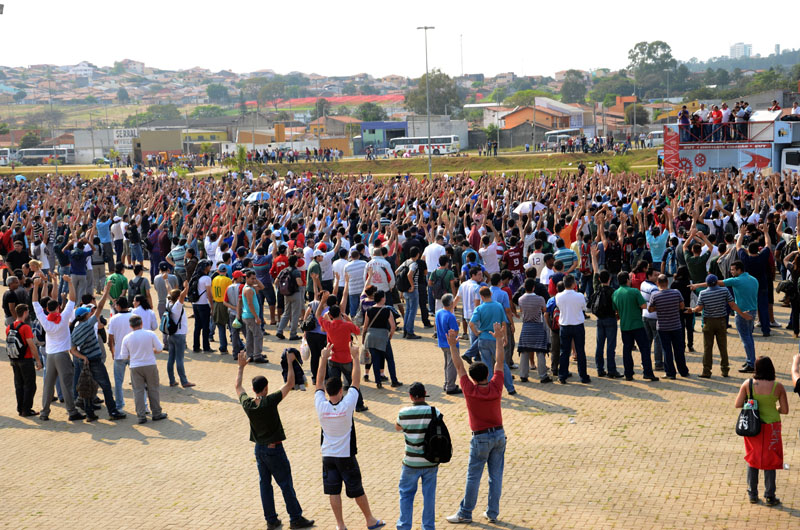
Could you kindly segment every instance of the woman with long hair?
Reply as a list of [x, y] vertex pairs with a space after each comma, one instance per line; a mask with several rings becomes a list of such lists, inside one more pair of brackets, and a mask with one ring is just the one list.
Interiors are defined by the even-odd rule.
[[750, 503], [758, 503], [758, 471], [763, 469], [765, 486], [765, 503], [770, 506], [780, 505], [780, 500], [775, 496], [776, 482], [776, 470], [783, 468], [783, 454], [780, 415], [789, 413], [787, 394], [782, 384], [776, 381], [774, 365], [769, 357], [758, 357], [755, 363], [754, 377], [745, 381], [741, 386], [735, 402], [735, 408], [742, 408], [747, 400], [752, 399], [757, 403], [757, 408], [761, 422], [761, 428], [758, 435], [744, 438], [746, 452], [745, 459], [748, 465], [747, 476]]

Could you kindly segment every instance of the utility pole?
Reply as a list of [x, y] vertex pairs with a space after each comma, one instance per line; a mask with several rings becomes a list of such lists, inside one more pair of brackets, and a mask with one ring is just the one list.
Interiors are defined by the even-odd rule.
[[430, 105], [430, 80], [428, 66], [427, 41], [427, 31], [435, 29], [433, 26], [424, 26], [416, 28], [419, 30], [423, 29], [425, 37], [425, 59], [426, 81], [426, 102], [427, 124], [427, 136], [428, 172], [429, 180], [432, 179], [432, 164], [431, 141], [431, 128]]
[[460, 54], [461, 74], [462, 79], [464, 75], [463, 58], [463, 34], [461, 34], [460, 37]]

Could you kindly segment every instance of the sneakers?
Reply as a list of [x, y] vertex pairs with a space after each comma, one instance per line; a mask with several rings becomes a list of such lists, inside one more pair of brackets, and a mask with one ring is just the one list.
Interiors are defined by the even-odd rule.
[[744, 367], [738, 370], [740, 374], [741, 373], [754, 373], [754, 368], [748, 365], [745, 365]]
[[293, 341], [297, 341], [301, 340], [301, 337], [296, 335], [291, 335], [288, 340]]
[[162, 412], [162, 413], [159, 414], [152, 417], [153, 422], [154, 421], [158, 421], [166, 419], [168, 416], [167, 414]]
[[279, 332], [275, 335], [277, 339], [282, 340], [286, 340], [286, 339], [285, 335], [281, 332]]
[[540, 384], [545, 384], [550, 383], [553, 381], [549, 376], [545, 376], [544, 378], [540, 380]]
[[623, 375], [617, 372], [613, 372], [608, 374], [608, 377], [612, 379], [619, 379], [623, 377]]
[[70, 415], [68, 418], [69, 421], [77, 421], [86, 419], [86, 415], [79, 413], [75, 413]]
[[360, 406], [362, 407], [358, 407], [354, 410], [357, 412], [365, 412], [369, 410], [368, 407], [364, 406]]
[[297, 529], [306, 528], [314, 526], [314, 520], [310, 520], [305, 518], [306, 517], [302, 517], [298, 519], [290, 522], [290, 529]]
[[111, 414], [110, 415], [110, 419], [113, 420], [121, 420], [126, 418], [128, 416], [124, 413], [120, 412], [116, 412]]
[[414, 334], [407, 334], [405, 338], [408, 340], [417, 340], [422, 339], [422, 337], [418, 335]]
[[468, 364], [471, 365], [473, 361], [471, 360], [473, 359], [465, 354], [460, 357]]
[[483, 517], [486, 518], [489, 523], [496, 523], [497, 521], [497, 519], [489, 516], [487, 512], [483, 512]]
[[649, 374], [651, 375], [647, 375], [643, 376], [643, 379], [648, 380], [652, 382], [656, 382], [660, 379], [653, 374]]
[[781, 500], [775, 497], [766, 497], [765, 500], [765, 504], [768, 506], [776, 506], [781, 504]]
[[453, 389], [445, 392], [448, 395], [458, 395], [463, 394], [463, 392], [460, 387], [457, 387]]
[[449, 523], [456, 524], [471, 524], [473, 519], [469, 518], [463, 518], [457, 513], [446, 517], [446, 519]]
[[282, 523], [280, 519], [277, 519], [273, 522], [267, 522], [267, 530], [275, 530], [281, 527]]

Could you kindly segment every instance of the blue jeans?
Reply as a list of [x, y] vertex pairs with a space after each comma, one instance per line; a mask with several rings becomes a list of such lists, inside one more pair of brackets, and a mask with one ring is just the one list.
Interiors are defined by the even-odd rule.
[[607, 372], [613, 375], [617, 370], [615, 360], [615, 349], [617, 337], [617, 322], [615, 317], [609, 318], [599, 318], [597, 321], [597, 334], [595, 358], [597, 371], [604, 372], [604, 355], [603, 357], [604, 344], [606, 346]]
[[215, 324], [219, 334], [219, 349], [226, 351], [228, 346], [227, 339], [227, 330], [231, 329], [229, 324], [225, 325]]
[[162, 260], [159, 252], [154, 250], [150, 252], [150, 275], [151, 285], [153, 282], [155, 277], [158, 273], [158, 269], [159, 265]]
[[422, 530], [435, 530], [435, 506], [438, 466], [415, 468], [403, 465], [399, 485], [399, 494], [400, 514], [395, 527], [399, 530], [408, 530], [412, 529], [413, 513], [413, 503], [419, 482], [421, 478], [422, 485], [423, 505]]
[[126, 368], [129, 366], [129, 359], [115, 359], [113, 371], [115, 383], [115, 400], [119, 409], [123, 409], [125, 404], [123, 389], [123, 385]]
[[560, 326], [560, 344], [559, 375], [559, 379], [566, 379], [569, 371], [570, 352], [574, 343], [577, 359], [577, 365], [579, 376], [582, 380], [588, 376], [586, 366], [585, 343], [585, 329], [583, 324], [579, 325], [564, 325]]
[[470, 519], [475, 508], [482, 474], [485, 465], [488, 464], [489, 486], [487, 515], [491, 518], [497, 518], [499, 514], [499, 503], [501, 495], [504, 464], [504, 456], [506, 445], [505, 432], [501, 429], [494, 432], [475, 435], [471, 438], [467, 478], [464, 496], [460, 504], [458, 515], [463, 518]]
[[746, 312], [754, 318], [750, 320], [745, 320], [737, 314], [735, 318], [735, 323], [737, 331], [743, 344], [746, 356], [746, 362], [750, 367], [754, 367], [755, 361], [755, 349], [753, 335], [756, 311], [748, 311]]
[[131, 257], [132, 261], [136, 263], [143, 263], [144, 259], [141, 244], [130, 244]]
[[348, 294], [348, 314], [353, 318], [356, 314], [360, 304], [360, 294]]
[[663, 359], [666, 375], [671, 377], [675, 375], [677, 365], [677, 372], [686, 377], [689, 373], [685, 360], [685, 346], [683, 329], [667, 331], [661, 330], [658, 331], [663, 349]]
[[[478, 350], [480, 354], [480, 360], [487, 366], [489, 373], [488, 380], [492, 379], [494, 372], [494, 367], [496, 360], [496, 341], [487, 339], [478, 339], [476, 342], [478, 346]], [[504, 362], [503, 366], [504, 386], [508, 392], [513, 392], [515, 389], [512, 379], [510, 370], [508, 363]]]
[[770, 334], [769, 302], [768, 301], [769, 291], [766, 289], [759, 289], [758, 294], [758, 315], [761, 329], [763, 334]]
[[653, 345], [651, 349], [655, 363], [655, 364], [663, 364], [663, 347], [660, 336], [657, 329], [657, 319], [643, 318], [644, 328], [649, 342]]
[[272, 484], [273, 477], [281, 490], [291, 522], [296, 521], [302, 517], [302, 510], [297, 499], [293, 484], [290, 465], [282, 444], [272, 448], [266, 445], [255, 444], [255, 454], [259, 475], [260, 492], [263, 511], [267, 523], [275, 523], [278, 519], [275, 507]]
[[593, 276], [590, 272], [586, 274], [582, 274], [580, 282], [580, 291], [585, 294], [587, 300], [591, 300], [593, 292]]
[[416, 290], [412, 292], [404, 292], [403, 295], [406, 305], [403, 329], [404, 333], [410, 335], [414, 335], [414, 323], [419, 303], [419, 292]]
[[635, 342], [640, 350], [643, 374], [645, 376], [649, 376], [653, 375], [653, 370], [650, 355], [650, 342], [645, 331], [644, 326], [633, 330], [625, 330], [621, 331], [621, 336], [623, 344], [623, 355], [624, 375], [631, 378], [634, 374], [634, 365], [632, 355], [632, 349]]
[[388, 341], [386, 351], [382, 351], [375, 348], [369, 348], [375, 380], [376, 382], [380, 382], [380, 372], [384, 367], [385, 363], [389, 372], [391, 383], [397, 383], [398, 381], [396, 374], [396, 367], [390, 342]]
[[168, 353], [167, 372], [170, 384], [175, 382], [173, 367], [177, 363], [177, 370], [181, 384], [186, 384], [188, 380], [185, 373], [184, 364], [184, 356], [186, 348], [186, 334], [177, 334], [169, 336], [167, 340], [168, 348]]
[[[427, 287], [427, 283], [426, 285], [427, 297], [427, 301], [429, 313], [435, 315], [436, 310], [435, 305], [435, 298], [433, 292], [433, 288]], [[433, 273], [429, 272], [426, 279], [430, 279]]]

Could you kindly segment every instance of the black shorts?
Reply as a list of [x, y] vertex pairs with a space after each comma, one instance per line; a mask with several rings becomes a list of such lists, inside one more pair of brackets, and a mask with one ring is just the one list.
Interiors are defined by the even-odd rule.
[[322, 466], [324, 493], [327, 495], [341, 495], [342, 483], [344, 483], [347, 498], [356, 498], [364, 495], [361, 475], [359, 466], [355, 456], [346, 458], [334, 457], [323, 457]]

